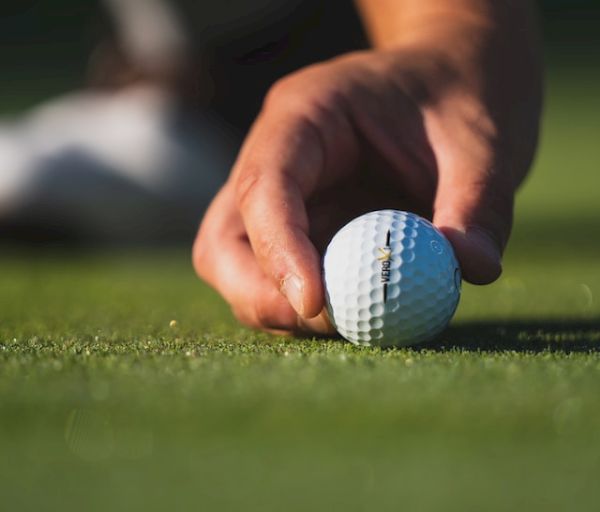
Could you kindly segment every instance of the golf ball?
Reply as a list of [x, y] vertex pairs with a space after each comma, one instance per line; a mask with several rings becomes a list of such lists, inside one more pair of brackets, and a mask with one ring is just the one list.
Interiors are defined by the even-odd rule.
[[360, 345], [397, 346], [414, 344], [432, 339], [445, 328], [453, 316], [459, 301], [461, 285], [460, 269], [449, 241], [427, 220], [415, 214], [394, 210], [380, 210], [362, 215], [344, 226], [331, 240], [324, 255], [323, 267], [327, 306], [331, 321], [341, 335], [352, 343]]

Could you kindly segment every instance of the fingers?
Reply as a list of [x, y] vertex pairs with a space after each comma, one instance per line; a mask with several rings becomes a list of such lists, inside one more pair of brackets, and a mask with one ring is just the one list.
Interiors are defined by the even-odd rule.
[[[300, 105], [295, 105], [297, 95], [287, 92], [282, 98], [281, 93], [270, 99], [247, 140], [233, 172], [236, 201], [251, 245], [260, 268], [273, 284], [287, 299], [299, 316], [305, 319], [317, 316], [324, 307], [324, 294], [321, 276], [320, 257], [309, 237], [309, 224], [305, 201], [340, 169], [351, 165], [352, 155], [337, 148], [348, 130], [336, 115], [329, 115], [325, 108], [316, 107], [308, 95], [304, 95]], [[327, 161], [329, 154], [342, 155], [333, 163]]]
[[453, 245], [462, 268], [463, 278], [474, 284], [487, 284], [497, 279], [502, 271], [502, 253], [508, 240], [512, 224], [514, 195], [514, 186], [510, 170], [500, 165], [497, 151], [490, 146], [475, 140], [468, 144], [458, 145], [461, 151], [444, 153], [443, 147], [438, 153], [439, 179], [434, 208], [434, 222], [445, 234]]
[[242, 179], [238, 188], [238, 202], [244, 225], [258, 265], [276, 288], [280, 290], [301, 317], [311, 318], [319, 313], [323, 306], [323, 291], [321, 282], [320, 261], [319, 255], [308, 237], [308, 219], [302, 195], [294, 180], [276, 173], [260, 173], [255, 175], [248, 172]]
[[194, 246], [193, 261], [197, 273], [220, 293], [231, 306], [234, 313], [241, 322], [251, 327], [282, 333], [299, 331], [323, 334], [330, 332], [330, 326], [321, 315], [307, 321], [300, 321], [297, 314], [269, 277], [264, 274], [258, 265], [248, 240], [244, 233], [244, 226], [236, 209], [231, 187], [225, 187], [217, 196], [208, 211]]
[[241, 219], [236, 211], [231, 187], [226, 186], [217, 196], [207, 212], [194, 246], [193, 261], [197, 273], [220, 293], [231, 306], [239, 320], [252, 327], [274, 329], [286, 329], [296, 324], [296, 314], [289, 304], [272, 283], [259, 269], [245, 235]]

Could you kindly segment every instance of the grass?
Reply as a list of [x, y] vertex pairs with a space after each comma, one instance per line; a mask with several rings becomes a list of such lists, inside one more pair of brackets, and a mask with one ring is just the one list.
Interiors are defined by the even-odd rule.
[[0, 501], [6, 510], [156, 510], [194, 508], [209, 510], [459, 510], [596, 510], [600, 494], [596, 479], [600, 471], [600, 238], [598, 234], [598, 97], [587, 84], [588, 75], [571, 80], [552, 76], [542, 150], [534, 174], [520, 196], [517, 225], [501, 281], [485, 289], [466, 286], [459, 312], [450, 329], [435, 343], [412, 349], [388, 350], [357, 348], [336, 340], [286, 339], [245, 330], [235, 323], [223, 301], [194, 278], [187, 252], [88, 254], [2, 252], [0, 259]]

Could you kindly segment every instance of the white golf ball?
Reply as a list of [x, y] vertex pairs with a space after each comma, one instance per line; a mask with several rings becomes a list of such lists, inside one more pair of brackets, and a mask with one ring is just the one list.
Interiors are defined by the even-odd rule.
[[365, 214], [348, 223], [334, 236], [326, 250], [323, 265], [327, 304], [331, 321], [342, 336], [357, 345], [400, 346], [414, 344], [432, 339], [445, 328], [453, 316], [459, 301], [461, 285], [460, 269], [451, 245], [441, 232], [425, 219], [415, 214], [394, 210], [382, 210]]

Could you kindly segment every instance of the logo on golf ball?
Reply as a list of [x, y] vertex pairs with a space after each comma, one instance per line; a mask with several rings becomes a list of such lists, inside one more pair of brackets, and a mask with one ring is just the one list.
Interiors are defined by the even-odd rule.
[[391, 234], [389, 229], [386, 235], [386, 246], [378, 248], [379, 254], [378, 259], [381, 263], [381, 270], [380, 279], [383, 286], [383, 295], [384, 303], [387, 302], [387, 290], [388, 284], [390, 280], [391, 268], [392, 254], [392, 250], [390, 246], [390, 240]]
[[439, 255], [443, 254], [444, 250], [442, 245], [436, 240], [431, 240], [430, 245], [432, 250], [435, 254]]

